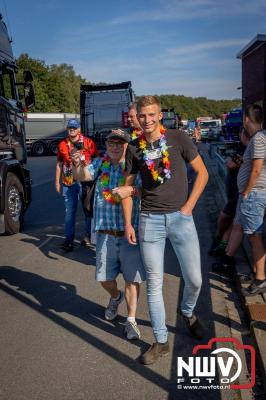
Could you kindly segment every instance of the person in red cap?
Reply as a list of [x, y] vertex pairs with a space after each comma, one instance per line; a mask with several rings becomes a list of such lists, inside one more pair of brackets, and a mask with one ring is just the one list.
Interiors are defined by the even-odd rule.
[[[58, 148], [55, 181], [55, 187], [57, 192], [63, 195], [65, 203], [65, 240], [61, 247], [62, 250], [68, 252], [73, 250], [73, 243], [75, 235], [75, 226], [78, 203], [81, 193], [81, 187], [83, 192], [85, 191], [87, 183], [80, 183], [74, 180], [72, 172], [72, 166], [71, 153], [77, 149], [81, 151], [83, 164], [86, 165], [90, 163], [92, 157], [98, 156], [97, 148], [94, 142], [90, 139], [82, 135], [80, 131], [80, 124], [78, 120], [74, 119], [69, 119], [67, 126], [67, 137], [60, 142]], [[85, 219], [86, 235], [81, 243], [87, 246], [90, 242], [90, 220], [85, 214]]]

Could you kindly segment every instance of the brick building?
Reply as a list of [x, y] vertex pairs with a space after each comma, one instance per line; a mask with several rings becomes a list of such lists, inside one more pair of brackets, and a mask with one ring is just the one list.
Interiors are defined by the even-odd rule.
[[259, 34], [250, 42], [237, 54], [237, 58], [242, 59], [242, 98], [243, 110], [247, 106], [254, 103], [260, 104], [263, 108], [264, 112], [264, 127], [266, 130], [266, 35]]

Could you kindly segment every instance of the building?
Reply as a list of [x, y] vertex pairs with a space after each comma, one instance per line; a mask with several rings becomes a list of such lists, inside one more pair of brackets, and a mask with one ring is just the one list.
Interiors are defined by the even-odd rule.
[[250, 42], [237, 54], [237, 58], [242, 59], [242, 99], [243, 109], [249, 105], [255, 103], [259, 104], [263, 107], [264, 115], [264, 129], [266, 129], [266, 34], [259, 34]]

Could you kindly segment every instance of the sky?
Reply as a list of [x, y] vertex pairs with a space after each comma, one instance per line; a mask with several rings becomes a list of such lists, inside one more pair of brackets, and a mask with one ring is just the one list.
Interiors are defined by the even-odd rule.
[[108, 0], [0, 0], [0, 8], [13, 40], [13, 50], [16, 57], [23, 53], [28, 53], [30, 57], [42, 60], [48, 65], [65, 63], [73, 65], [75, 72], [87, 80], [95, 83], [100, 82], [115, 83], [131, 80], [136, 95], [151, 94], [172, 94], [196, 97], [206, 97], [212, 99], [232, 99], [241, 97], [241, 69], [241, 61], [235, 57], [257, 34], [266, 34], [266, 0]]

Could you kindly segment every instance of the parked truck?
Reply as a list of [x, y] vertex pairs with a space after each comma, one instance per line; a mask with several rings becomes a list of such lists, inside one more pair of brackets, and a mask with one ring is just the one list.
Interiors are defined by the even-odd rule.
[[42, 156], [48, 154], [55, 155], [57, 154], [58, 144], [62, 139], [66, 137], [67, 133], [66, 129], [67, 121], [72, 118], [79, 119], [79, 114], [61, 113], [26, 113], [24, 121], [25, 125], [26, 135], [26, 140], [27, 152], [35, 156]]
[[100, 151], [103, 150], [105, 139], [111, 129], [118, 128], [128, 128], [128, 107], [130, 103], [134, 101], [134, 94], [132, 88], [131, 81], [123, 82], [122, 83], [105, 85], [89, 85], [87, 84], [81, 85], [80, 100], [80, 111], [81, 129], [84, 135], [93, 137]]
[[177, 129], [178, 127], [178, 116], [175, 112], [174, 108], [168, 108], [170, 109], [163, 108], [162, 111], [163, 117], [161, 123], [162, 121], [163, 126], [167, 128], [168, 129]]
[[225, 119], [224, 130], [225, 139], [228, 140], [239, 140], [239, 133], [243, 125], [243, 115], [242, 108], [239, 107], [232, 110], [228, 112]]
[[[0, 14], [0, 233], [13, 234], [18, 232], [22, 228], [24, 213], [31, 200], [31, 186], [30, 173], [26, 166], [27, 157], [25, 137], [25, 130], [23, 114], [24, 110], [29, 108], [34, 105], [35, 100], [34, 89], [32, 83], [32, 74], [28, 71], [24, 71], [24, 82], [16, 82], [16, 75], [18, 71], [6, 26]], [[24, 90], [24, 105], [20, 100], [18, 92], [18, 86], [22, 86]]]

